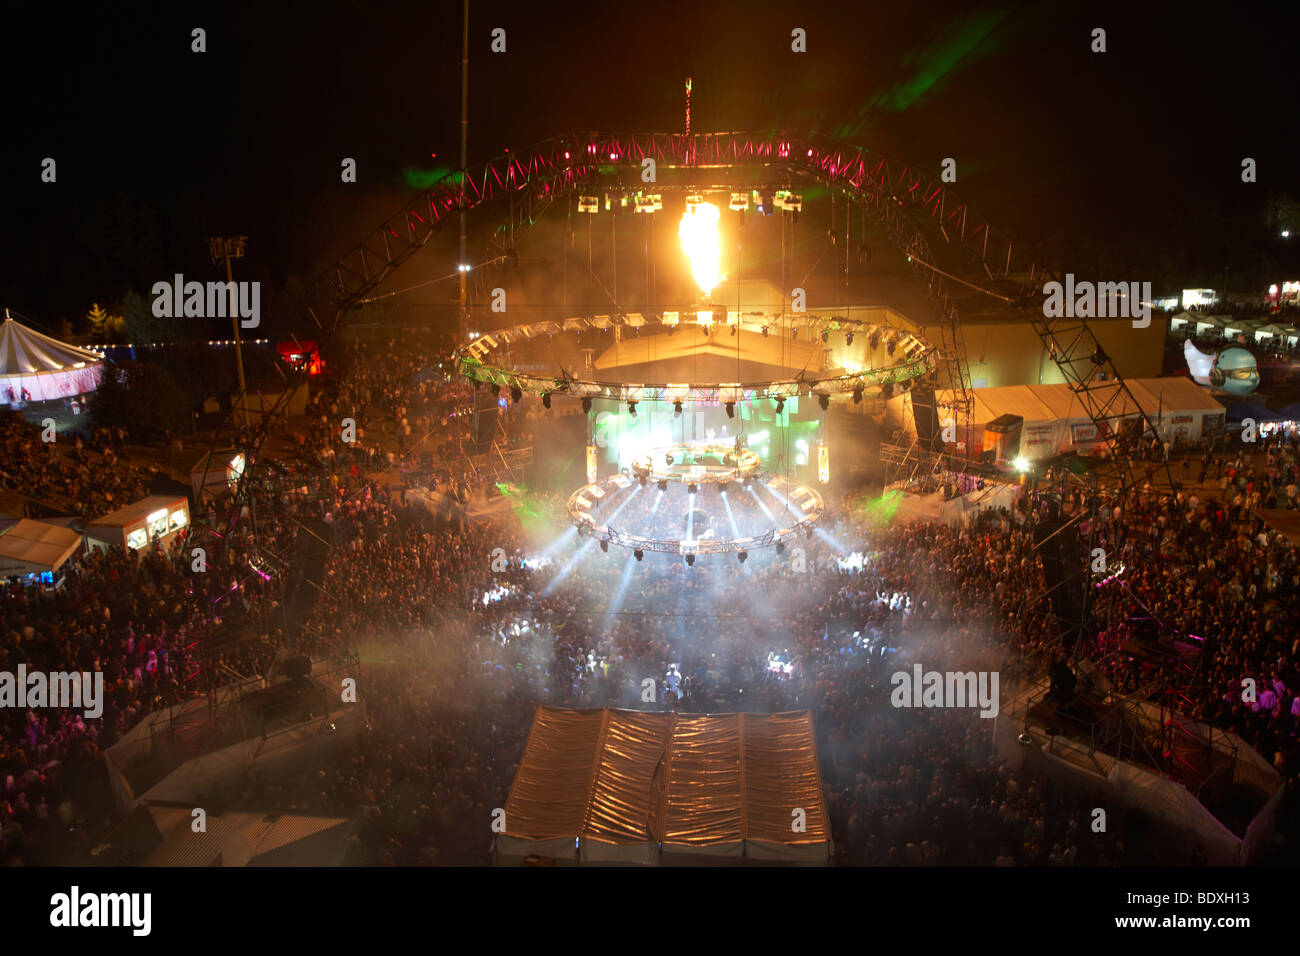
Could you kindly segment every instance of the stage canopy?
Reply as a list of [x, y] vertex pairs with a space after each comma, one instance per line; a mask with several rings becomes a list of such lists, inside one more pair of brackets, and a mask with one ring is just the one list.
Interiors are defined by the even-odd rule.
[[11, 405], [26, 401], [44, 401], [68, 398], [95, 390], [100, 383], [103, 371], [103, 358], [97, 353], [67, 344], [23, 326], [11, 318], [6, 318], [0, 329], [0, 401]]
[[831, 834], [823, 798], [812, 720], [808, 711], [765, 716], [746, 714], [699, 716], [614, 710], [567, 710], [539, 706], [505, 809], [505, 826], [495, 842], [496, 861], [516, 865], [531, 856], [563, 862], [650, 864], [737, 860], [825, 865], [831, 854]]

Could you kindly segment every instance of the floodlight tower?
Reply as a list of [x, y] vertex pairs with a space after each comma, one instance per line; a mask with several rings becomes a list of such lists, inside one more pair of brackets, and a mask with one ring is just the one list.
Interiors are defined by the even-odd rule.
[[238, 388], [237, 419], [241, 424], [246, 423], [245, 401], [246, 387], [242, 356], [242, 346], [240, 334], [240, 320], [231, 264], [231, 259], [243, 258], [247, 240], [246, 236], [224, 237], [209, 237], [209, 250], [214, 266], [224, 259], [228, 282], [227, 289], [230, 297], [229, 312], [231, 317], [235, 348]]

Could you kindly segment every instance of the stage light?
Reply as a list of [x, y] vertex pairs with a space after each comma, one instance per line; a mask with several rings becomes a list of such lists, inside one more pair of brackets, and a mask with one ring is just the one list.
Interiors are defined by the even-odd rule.
[[880, 338], [881, 338], [879, 330], [874, 330], [870, 333], [869, 340], [869, 346], [871, 350], [877, 349], [880, 343]]
[[517, 386], [511, 388], [511, 399], [512, 403], [517, 404], [522, 400], [522, 390]]
[[737, 325], [733, 323], [730, 327], [730, 335], [734, 337], [737, 333]]
[[784, 541], [779, 541], [776, 545], [776, 553], [779, 555], [784, 554], [785, 550], [785, 545]]
[[685, 559], [687, 566], [693, 566], [695, 562], [695, 554], [686, 554]]
[[779, 397], [775, 399], [776, 405], [776, 413], [778, 416], [782, 414], [784, 410], [785, 405], [784, 398]]
[[859, 384], [853, 391], [852, 396], [855, 404], [860, 404], [863, 396], [863, 388]]
[[735, 412], [735, 406], [734, 402], [727, 402], [724, 406], [729, 419], [733, 419]]
[[609, 549], [609, 543], [607, 539], [600, 540], [600, 547], [602, 552], [607, 553]]
[[680, 401], [674, 401], [674, 416], [678, 417], [682, 414], [683, 408], [683, 403]]
[[821, 407], [824, 411], [829, 409], [829, 396], [824, 394], [819, 396], [819, 403]]
[[544, 408], [549, 409], [551, 408], [551, 393], [544, 393], [542, 397], [542, 403]]
[[1019, 456], [1014, 459], [1013, 464], [1016, 470], [1023, 473], [1027, 471], [1029, 467], [1029, 463], [1028, 459], [1022, 456]]
[[897, 344], [897, 337], [891, 337], [887, 344], [886, 348], [887, 354], [891, 357], [895, 355]]
[[693, 482], [688, 484], [688, 491], [691, 495], [697, 493], [698, 489], [698, 485]]
[[592, 409], [592, 401], [590, 397], [582, 397], [582, 409], [584, 413], [589, 413]]
[[762, 336], [766, 338], [768, 335], [768, 327], [765, 325], [761, 327], [761, 332]]
[[636, 409], [637, 403], [634, 401], [628, 401], [628, 409], [629, 415], [633, 418], [637, 418], [637, 413]]
[[729, 208], [733, 211], [743, 212], [748, 209], [750, 200], [749, 193], [745, 192], [731, 192], [730, 197]]
[[792, 330], [792, 338], [797, 340], [798, 334], [798, 327], [793, 327]]
[[674, 463], [674, 457], [671, 453], [665, 454], [665, 465], [671, 467]]
[[821, 336], [824, 343], [828, 343], [829, 339], [829, 329], [823, 329]]
[[1109, 358], [1105, 352], [1099, 345], [1092, 355], [1091, 360], [1095, 366], [1105, 365]]
[[743, 550], [738, 552], [738, 558], [739, 562], [743, 564], [747, 559], [748, 555], [746, 551]]
[[643, 550], [639, 549], [635, 549], [633, 553], [635, 559], [639, 562], [643, 560], [644, 554]]
[[599, 198], [595, 196], [585, 195], [580, 195], [578, 201], [578, 213], [595, 214], [599, 211]]
[[660, 492], [664, 492], [667, 490], [668, 482], [666, 479], [660, 479], [658, 482], [658, 488]]
[[854, 334], [851, 330], [850, 332], [846, 332], [846, 346], [851, 346], [853, 342]]

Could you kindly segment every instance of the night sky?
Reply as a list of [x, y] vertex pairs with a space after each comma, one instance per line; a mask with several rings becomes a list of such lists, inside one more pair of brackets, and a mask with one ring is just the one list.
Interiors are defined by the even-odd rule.
[[[1299, 237], [1286, 244], [1264, 222], [1265, 201], [1280, 195], [1300, 198], [1294, 147], [1296, 6], [1259, 13], [1182, 4], [656, 3], [589, 5], [475, 1], [471, 15], [471, 164], [569, 130], [680, 131], [683, 77], [694, 77], [694, 130], [813, 129], [938, 172], [943, 157], [957, 159], [956, 193], [1007, 233], [1038, 248], [1055, 269], [1153, 279], [1157, 293], [1190, 285], [1221, 285], [1225, 266], [1236, 289], [1297, 276]], [[432, 170], [455, 167], [459, 149], [460, 3], [322, 3], [178, 4], [156, 10], [50, 4], [7, 26], [0, 40], [7, 86], [0, 192], [4, 250], [0, 302], [48, 327], [179, 272], [216, 279], [205, 245], [210, 233], [247, 234], [251, 245], [240, 275], [278, 284], [295, 275], [310, 279], [396, 208]], [[415, 282], [446, 267], [417, 257], [400, 275]], [[359, 183], [340, 183], [341, 158], [357, 159]], [[492, 27], [507, 30], [507, 53], [488, 52]], [[1106, 28], [1108, 53], [1090, 53], [1092, 28]], [[56, 158], [58, 183], [40, 183], [41, 160]], [[1257, 159], [1258, 183], [1241, 183], [1241, 160]], [[793, 27], [806, 29], [808, 53], [790, 52]], [[207, 53], [192, 53], [190, 30], [207, 30]]]

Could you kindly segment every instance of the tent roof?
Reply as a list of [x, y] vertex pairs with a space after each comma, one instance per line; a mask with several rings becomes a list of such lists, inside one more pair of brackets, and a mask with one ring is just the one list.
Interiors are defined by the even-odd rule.
[[[740, 714], [703, 716], [612, 710], [568, 710], [539, 706], [507, 803], [505, 836], [530, 843], [549, 841], [572, 848], [577, 840], [627, 847], [661, 844], [683, 852], [742, 848], [751, 842], [766, 845], [759, 855], [779, 859], [782, 847], [798, 854], [800, 848], [830, 844], [829, 822], [824, 805], [811, 716], [807, 711], [763, 716]], [[792, 832], [791, 807], [806, 811], [806, 832]]]
[[1162, 408], [1166, 411], [1198, 411], [1207, 412], [1222, 411], [1224, 406], [1189, 378], [1181, 377], [1131, 379], [1125, 382], [1148, 414], [1155, 415]]
[[172, 508], [187, 502], [187, 498], [182, 495], [154, 495], [134, 502], [90, 522], [90, 526], [127, 527], [145, 518], [155, 511]]
[[[974, 400], [972, 423], [982, 425], [1008, 414], [1022, 416], [1027, 427], [1035, 422], [1054, 421], [1085, 421], [1091, 419], [1067, 382], [1044, 385], [991, 387], [970, 390]], [[1193, 381], [1184, 377], [1129, 379], [1124, 381], [1138, 406], [1127, 399], [1120, 399], [1108, 408], [1111, 417], [1135, 414], [1140, 407], [1153, 417], [1163, 407], [1166, 412], [1177, 410], [1212, 412], [1222, 410], [1223, 406]], [[1100, 401], [1108, 399], [1105, 382], [1093, 387]], [[941, 401], [951, 401], [953, 392], [940, 390]]]
[[62, 565], [81, 545], [82, 536], [71, 529], [30, 519], [20, 519], [6, 528], [0, 527], [0, 560], [24, 563], [53, 571]]
[[26, 376], [58, 372], [78, 367], [78, 363], [86, 367], [103, 361], [103, 357], [98, 353], [62, 342], [24, 326], [11, 318], [6, 318], [0, 328], [0, 376]]

